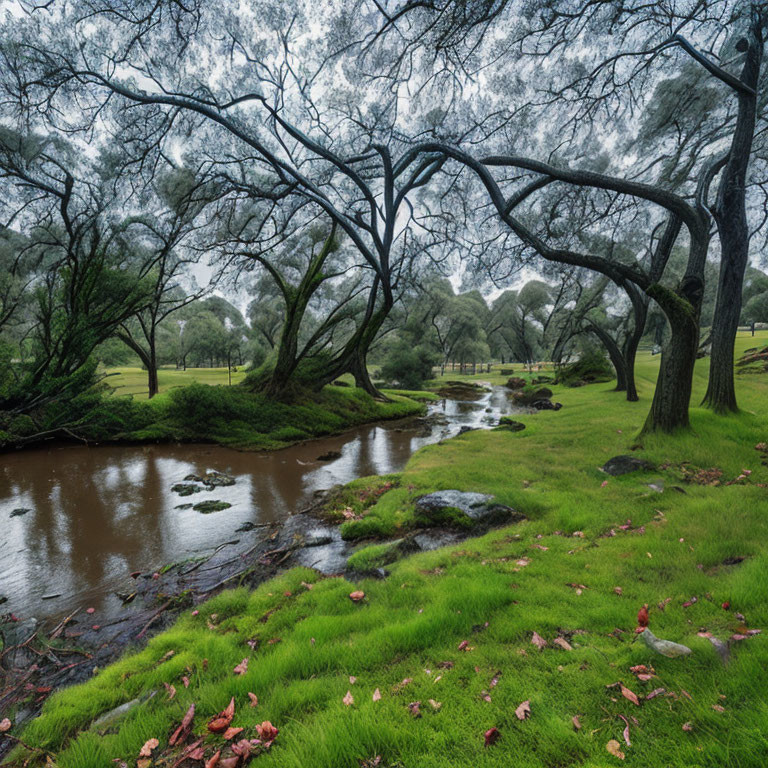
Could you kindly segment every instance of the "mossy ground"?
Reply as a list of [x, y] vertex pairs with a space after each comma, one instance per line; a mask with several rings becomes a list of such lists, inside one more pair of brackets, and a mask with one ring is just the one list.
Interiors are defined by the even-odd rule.
[[[88, 684], [55, 694], [21, 736], [27, 744], [50, 751], [52, 764], [64, 768], [102, 768], [121, 758], [132, 765], [146, 739], [159, 738], [154, 765], [162, 766], [169, 736], [192, 701], [196, 703], [195, 734], [235, 696], [237, 709], [234, 721], [251, 738], [255, 724], [268, 719], [281, 730], [276, 742], [255, 764], [285, 768], [353, 768], [380, 754], [383, 766], [430, 768], [464, 766], [597, 766], [763, 767], [768, 749], [768, 496], [768, 469], [755, 445], [768, 439], [768, 377], [738, 377], [741, 413], [723, 418], [694, 406], [691, 431], [671, 437], [649, 436], [635, 454], [667, 468], [610, 479], [597, 469], [610, 457], [631, 450], [648, 409], [659, 358], [642, 355], [638, 363], [640, 403], [628, 403], [606, 383], [554, 392], [564, 409], [519, 418], [528, 425], [524, 432], [476, 431], [418, 451], [401, 475], [399, 484], [365, 512], [393, 522], [408, 511], [401, 494], [451, 488], [487, 492], [528, 515], [529, 521], [462, 544], [395, 562], [387, 579], [352, 584], [297, 568], [251, 592], [224, 592], [150, 642], [147, 648], [98, 673]], [[672, 660], [652, 653], [634, 637], [637, 609], [648, 602], [655, 634], [691, 646], [691, 656]], [[108, 728], [92, 725], [98, 715], [154, 689], [159, 693]], [[745, 630], [739, 612], [749, 627], [767, 631], [734, 643], [727, 666], [700, 630], [724, 639]], [[719, 486], [682, 483], [682, 463], [724, 472]], [[656, 677], [641, 683], [629, 670], [638, 663], [654, 667]], [[697, 365], [694, 404], [704, 395], [706, 360]], [[640, 697], [638, 706], [608, 686], [619, 680]], [[498, 727], [500, 741], [484, 748], [483, 732]], [[514, 709], [530, 700], [531, 718], [519, 721]], [[606, 743], [617, 739], [626, 760], [608, 754]], [[542, 651], [530, 643], [534, 631], [549, 643]], [[249, 656], [248, 673], [237, 677], [234, 666]], [[222, 743], [222, 737], [208, 736], [207, 756]], [[739, 349], [761, 342], [746, 335], [737, 341]], [[362, 588], [366, 599], [354, 604], [347, 595]], [[557, 636], [568, 639], [572, 651], [551, 644]], [[419, 700], [422, 717], [415, 718], [407, 704]], [[178, 694], [169, 701], [163, 682], [175, 685]], [[247, 692], [258, 695], [259, 707], [250, 708]], [[644, 695], [659, 687], [666, 692], [646, 701]], [[623, 743], [624, 716], [632, 745]], [[342, 701], [348, 689], [355, 699], [350, 707]], [[664, 483], [662, 494], [647, 484]]]

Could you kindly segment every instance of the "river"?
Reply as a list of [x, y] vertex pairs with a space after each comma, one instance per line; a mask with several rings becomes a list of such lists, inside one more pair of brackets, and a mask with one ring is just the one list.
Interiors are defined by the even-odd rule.
[[[210, 444], [181, 444], [122, 446], [57, 445], [0, 455], [0, 595], [7, 598], [0, 611], [43, 620], [57, 619], [78, 607], [91, 606], [100, 611], [114, 611], [121, 603], [115, 592], [125, 587], [131, 572], [155, 570], [167, 564], [200, 556], [235, 536], [235, 530], [245, 523], [259, 524], [282, 520], [309, 505], [315, 492], [361, 477], [400, 471], [418, 448], [458, 434], [462, 427], [481, 428], [496, 424], [500, 415], [520, 411], [510, 405], [503, 387], [495, 387], [475, 401], [444, 400], [429, 407], [428, 418], [378, 423], [273, 452], [241, 452]], [[190, 474], [204, 475], [211, 470], [234, 476], [236, 484], [184, 497], [170, 489]], [[208, 515], [192, 510], [188, 504], [209, 499], [230, 503], [231, 507]], [[320, 462], [318, 456], [337, 451], [340, 457]]]

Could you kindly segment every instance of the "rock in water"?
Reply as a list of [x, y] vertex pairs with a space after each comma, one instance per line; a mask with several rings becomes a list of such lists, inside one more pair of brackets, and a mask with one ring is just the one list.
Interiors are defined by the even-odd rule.
[[317, 457], [317, 461], [330, 461], [335, 460], [341, 458], [342, 455], [340, 451], [329, 451]]
[[655, 467], [648, 461], [628, 455], [619, 455], [608, 460], [602, 468], [603, 471], [612, 476], [618, 476], [637, 471], [646, 471], [655, 469]]
[[193, 505], [193, 510], [206, 514], [230, 508], [232, 505], [226, 502], [218, 500], [209, 500]]
[[236, 481], [234, 477], [223, 472], [211, 471], [202, 478], [202, 483], [207, 486], [213, 487], [230, 486], [234, 485]]
[[33, 510], [29, 508], [17, 508], [11, 511], [10, 517], [15, 517], [22, 516]]

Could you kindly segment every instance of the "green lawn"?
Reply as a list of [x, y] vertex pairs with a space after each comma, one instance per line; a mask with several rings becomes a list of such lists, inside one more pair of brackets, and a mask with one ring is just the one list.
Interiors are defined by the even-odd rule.
[[[251, 739], [256, 725], [267, 719], [281, 730], [273, 747], [254, 764], [284, 768], [359, 768], [362, 764], [410, 768], [611, 766], [744, 768], [765, 765], [768, 741], [768, 467], [755, 445], [768, 440], [768, 376], [739, 377], [740, 414], [723, 418], [694, 407], [691, 432], [673, 437], [650, 436], [636, 453], [660, 466], [654, 471], [610, 479], [597, 468], [613, 455], [630, 452], [648, 410], [658, 359], [644, 354], [638, 362], [640, 403], [628, 403], [606, 383], [554, 392], [564, 409], [524, 417], [526, 430], [472, 432], [417, 452], [401, 475], [400, 484], [365, 512], [394, 527], [407, 518], [412, 497], [438, 488], [486, 491], [524, 512], [530, 521], [451, 547], [396, 562], [387, 580], [352, 583], [296, 569], [250, 593], [242, 589], [223, 593], [154, 639], [147, 648], [100, 672], [88, 684], [55, 694], [22, 736], [29, 745], [51, 751], [52, 764], [64, 768], [102, 768], [121, 758], [133, 766], [145, 741], [158, 738], [153, 765], [173, 765], [167, 740], [192, 702], [196, 705], [193, 733], [203, 737], [207, 721], [236, 698], [234, 722]], [[657, 636], [689, 645], [692, 655], [674, 660], [653, 653], [635, 638], [636, 612], [645, 602], [650, 605], [650, 627]], [[153, 690], [159, 693], [109, 727], [92, 725], [100, 714]], [[766, 631], [734, 642], [726, 666], [702, 631], [725, 640], [750, 628]], [[714, 467], [724, 473], [718, 486], [689, 483], [684, 477]], [[704, 394], [707, 362], [698, 363], [693, 402]], [[224, 744], [221, 736], [207, 735], [204, 743], [206, 760]], [[738, 349], [768, 342], [765, 331], [755, 339], [740, 334]], [[630, 669], [645, 664], [654, 676], [643, 682]], [[486, 748], [483, 733], [497, 727], [500, 739]], [[514, 711], [530, 701], [530, 717], [521, 721]], [[637, 704], [621, 694], [617, 681], [636, 694]], [[366, 592], [362, 603], [348, 599], [353, 588]], [[534, 631], [548, 643], [541, 651], [531, 642]], [[250, 661], [244, 676], [232, 671], [245, 657]], [[163, 682], [175, 685], [177, 695], [169, 701]], [[250, 707], [248, 691], [258, 696], [258, 707]]]
[[[172, 388], [185, 386], [191, 383], [198, 383], [216, 385], [225, 385], [229, 383], [229, 378], [227, 368], [189, 368], [183, 371], [172, 368], [160, 368], [158, 372], [159, 389], [160, 393], [166, 392]], [[139, 367], [123, 366], [105, 369], [108, 376], [106, 382], [119, 394], [132, 395], [136, 399], [147, 399], [148, 393], [147, 372]], [[232, 384], [237, 384], [245, 378], [245, 365], [231, 373]]]

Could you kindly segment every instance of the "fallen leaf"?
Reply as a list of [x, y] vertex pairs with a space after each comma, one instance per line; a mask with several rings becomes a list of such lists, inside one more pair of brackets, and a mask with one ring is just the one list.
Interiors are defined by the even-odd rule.
[[349, 680], [350, 684], [355, 684], [355, 683], [357, 679], [355, 676], [349, 676]]
[[437, 711], [441, 708], [442, 704], [441, 702], [438, 702], [433, 699], [429, 699], [429, 702], [433, 709]]
[[227, 708], [220, 713], [208, 723], [208, 730], [213, 733], [222, 733], [228, 729], [234, 716], [235, 708], [235, 700], [233, 696]]
[[343, 702], [346, 706], [350, 706], [354, 703], [354, 699], [351, 693], [352, 692], [348, 690], [346, 694], [343, 698]]
[[637, 617], [637, 622], [639, 627], [648, 627], [649, 623], [649, 619], [648, 604], [644, 604], [638, 612]]
[[515, 710], [515, 714], [518, 719], [522, 721], [530, 717], [531, 713], [530, 705], [530, 701], [526, 700], [519, 705]]
[[421, 716], [420, 705], [420, 701], [415, 701], [408, 704], [408, 708], [411, 714], [415, 718], [420, 718]]
[[573, 650], [572, 646], [563, 638], [559, 637], [554, 639], [553, 644], [559, 646], [564, 650], [569, 651]]
[[247, 694], [249, 698], [251, 703], [251, 707], [255, 707], [258, 706], [258, 698], [254, 693], [250, 692], [247, 693], [249, 694]]
[[714, 704], [716, 705], [712, 705], [712, 709], [718, 712], [723, 713], [725, 712], [725, 709], [720, 705], [718, 704]]
[[620, 719], [622, 719], [625, 724], [625, 728], [623, 732], [623, 737], [625, 742], [628, 747], [631, 746], [630, 736], [629, 731], [629, 721], [623, 715], [619, 715]]
[[205, 768], [216, 768], [219, 764], [219, 760], [221, 753], [220, 749], [205, 763]]
[[169, 739], [169, 745], [173, 746], [178, 742], [183, 741], [188, 735], [191, 729], [191, 725], [194, 717], [195, 709], [195, 704], [192, 703], [179, 726]]
[[233, 672], [237, 675], [243, 675], [247, 673], [249, 660], [248, 658], [244, 658], [239, 664], [235, 666]]
[[484, 733], [484, 746], [487, 747], [492, 745], [496, 743], [499, 739], [501, 734], [496, 727], [492, 727]]
[[614, 593], [620, 596], [622, 595], [623, 591], [621, 587], [614, 587]]
[[260, 725], [256, 725], [255, 728], [260, 738], [265, 744], [265, 746], [269, 746], [277, 738], [279, 731], [270, 721], [263, 721]]
[[622, 760], [626, 759], [625, 758], [625, 754], [621, 751], [620, 744], [617, 740], [613, 739], [606, 744], [606, 748], [609, 753]]
[[621, 684], [620, 686], [621, 694], [627, 699], [637, 706], [639, 706], [639, 701], [637, 695], [632, 691]]
[[175, 697], [176, 693], [176, 689], [173, 685], [166, 683], [164, 683], [164, 685], [168, 694], [168, 699], [171, 700]]
[[532, 635], [531, 643], [540, 649], [540, 650], [547, 646], [547, 642], [536, 632], [534, 631]]
[[139, 757], [150, 757], [153, 750], [159, 746], [159, 740], [156, 738], [152, 738], [147, 740], [140, 750]]
[[693, 730], [693, 725], [691, 722], [687, 722], [682, 725], [682, 730], [689, 732]]
[[92, 607], [88, 607], [90, 608], [86, 609], [86, 614], [90, 615], [94, 614], [96, 609]]
[[374, 702], [379, 701], [382, 697], [381, 693], [379, 688], [376, 688], [374, 692], [373, 691], [372, 699]]
[[657, 688], [652, 691], [645, 696], [646, 701], [654, 698], [666, 692], [665, 688]]
[[8, 718], [4, 718], [0, 723], [0, 733], [5, 733], [10, 730], [12, 726], [12, 722]]
[[188, 677], [186, 676], [182, 676], [181, 680], [185, 688], [189, 688], [190, 681]]
[[467, 640], [462, 640], [458, 646], [458, 650], [460, 651], [469, 652], [475, 649], [471, 646], [470, 646]]
[[487, 702], [489, 703], [493, 700], [488, 692], [489, 691], [485, 690], [481, 691], [481, 698]]
[[363, 600], [365, 596], [365, 592], [358, 590], [350, 593], [349, 598], [354, 602], [359, 602]]
[[581, 728], [582, 727], [578, 716], [573, 716], [572, 719], [573, 726], [576, 731], [580, 730]]
[[226, 740], [230, 740], [236, 736], [244, 730], [242, 727], [230, 727], [223, 733], [223, 738]]

